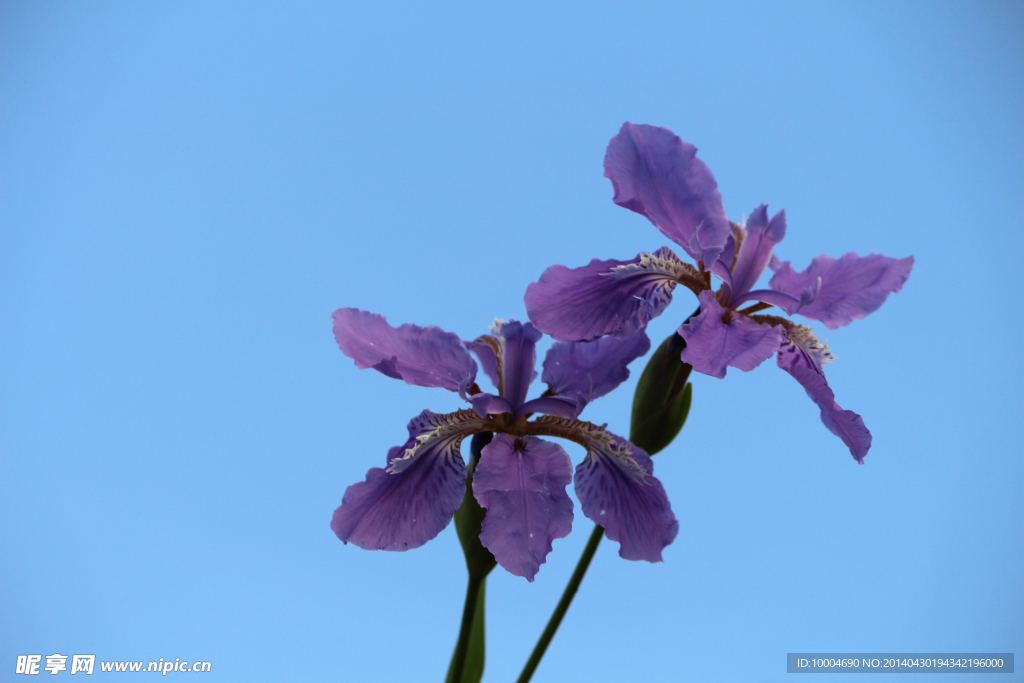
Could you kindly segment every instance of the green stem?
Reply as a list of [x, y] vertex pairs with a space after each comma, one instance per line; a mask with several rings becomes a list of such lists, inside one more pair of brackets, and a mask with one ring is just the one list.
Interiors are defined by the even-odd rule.
[[564, 591], [561, 599], [555, 609], [516, 683], [527, 683], [531, 678], [567, 611], [574, 597], [604, 534], [604, 527], [596, 525], [579, 560], [572, 576]]
[[486, 577], [475, 576], [471, 574], [469, 578], [461, 626], [453, 659], [453, 667], [451, 679], [452, 683], [461, 683], [473, 625], [476, 608], [481, 586]]

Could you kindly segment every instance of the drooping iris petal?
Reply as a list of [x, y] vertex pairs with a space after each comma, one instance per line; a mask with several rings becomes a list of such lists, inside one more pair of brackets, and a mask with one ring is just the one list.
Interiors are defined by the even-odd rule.
[[585, 516], [605, 528], [607, 537], [620, 543], [619, 555], [625, 559], [657, 562], [662, 560], [662, 550], [673, 541], [678, 532], [678, 523], [672, 511], [662, 484], [652, 475], [653, 465], [649, 456], [638, 447], [621, 438], [602, 430], [595, 431], [584, 460], [575, 470], [575, 490]]
[[604, 160], [605, 174], [612, 182], [615, 192], [613, 202], [647, 217], [662, 233], [682, 247], [696, 260], [701, 260], [709, 266], [717, 260], [730, 234], [730, 230], [716, 182], [709, 168], [696, 157], [697, 149], [665, 128], [626, 123], [610, 142]]
[[606, 337], [590, 342], [556, 342], [547, 353], [543, 365], [542, 381], [548, 384], [551, 392], [557, 396], [574, 397], [580, 392], [589, 402], [610, 392], [629, 377], [628, 364], [647, 353], [650, 348], [650, 341], [645, 332], [639, 332], [624, 341], [611, 337]]
[[335, 339], [343, 353], [354, 360], [360, 369], [373, 368], [390, 377], [403, 380], [409, 384], [428, 387], [440, 387], [463, 394], [475, 378], [477, 366], [457, 336], [433, 326], [427, 327], [405, 324], [397, 328], [391, 327], [383, 316], [352, 308], [341, 308], [333, 314]]
[[[826, 382], [824, 375], [806, 367], [785, 368], [803, 387], [808, 395], [820, 409], [820, 416], [824, 425], [844, 442], [857, 462], [863, 464], [863, 459], [870, 448], [872, 438], [870, 432], [866, 427], [861, 416], [851, 410], [844, 410], [836, 403], [834, 394]], [[782, 357], [780, 353], [780, 367]]]
[[499, 374], [503, 381], [502, 394], [514, 411], [523, 405], [530, 385], [536, 374], [535, 368], [536, 356], [535, 345], [542, 335], [529, 321], [525, 324], [512, 320], [495, 327], [495, 335], [500, 345]]
[[534, 437], [516, 437], [506, 434], [499, 434], [483, 449], [473, 477], [473, 491], [477, 500], [486, 511], [479, 538], [501, 566], [511, 573], [532, 580], [551, 550], [553, 540], [567, 536], [571, 531], [573, 505], [565, 490], [572, 477], [572, 467], [568, 454], [556, 444]]
[[[660, 314], [671, 301], [672, 292], [678, 280], [677, 275], [649, 254], [641, 254], [637, 258], [627, 261], [593, 259], [587, 266], [571, 269], [561, 265], [552, 266], [545, 270], [539, 281], [529, 285], [524, 298], [529, 317], [538, 329], [560, 341], [589, 341], [607, 335], [626, 340]], [[656, 255], [670, 250], [662, 249]]]
[[802, 385], [809, 396], [820, 408], [822, 421], [828, 429], [845, 443], [860, 464], [870, 448], [871, 436], [860, 415], [848, 410], [844, 410], [835, 402], [834, 395], [824, 376], [823, 365], [833, 361], [834, 357], [827, 345], [822, 343], [808, 327], [797, 326], [787, 332], [787, 341], [780, 347], [777, 357], [777, 365], [788, 372]]
[[[419, 547], [433, 538], [445, 528], [460, 505], [465, 491], [465, 469], [459, 448], [463, 437], [480, 422], [470, 410], [441, 416], [426, 410], [409, 423], [409, 439], [404, 446], [392, 448], [388, 454], [388, 469], [373, 468], [368, 471], [366, 480], [348, 487], [341, 504], [334, 512], [331, 528], [341, 541], [352, 543], [364, 549], [401, 551]], [[399, 471], [391, 473], [400, 464]]]
[[774, 246], [783, 240], [786, 228], [785, 214], [784, 210], [777, 213], [769, 220], [767, 212], [767, 205], [762, 204], [748, 217], [745, 227], [746, 233], [731, 274], [732, 278], [730, 283], [733, 302], [751, 290], [766, 268], [772, 257]]
[[820, 288], [815, 299], [798, 310], [803, 316], [823, 322], [829, 329], [836, 329], [857, 319], [865, 317], [880, 307], [890, 293], [899, 292], [910, 274], [914, 261], [913, 257], [897, 259], [877, 254], [862, 257], [850, 252], [837, 259], [827, 255], [817, 256], [805, 271], [796, 273], [789, 261], [780, 264], [769, 284], [771, 288], [799, 298], [806, 290], [815, 288], [820, 277]]
[[719, 378], [725, 378], [728, 365], [744, 371], [753, 370], [777, 351], [782, 341], [783, 327], [758, 323], [744, 316], [723, 308], [719, 303], [712, 292], [707, 291], [700, 294], [701, 313], [679, 327], [678, 332], [687, 343], [681, 355], [682, 361], [691, 365], [696, 371]]

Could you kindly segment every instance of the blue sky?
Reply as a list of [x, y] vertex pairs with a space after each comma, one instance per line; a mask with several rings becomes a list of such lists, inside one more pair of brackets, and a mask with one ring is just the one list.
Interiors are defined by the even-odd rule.
[[[497, 317], [526, 318], [521, 295], [549, 264], [632, 257], [666, 242], [645, 219], [614, 205], [601, 165], [605, 146], [624, 120], [666, 126], [701, 149], [735, 221], [763, 202], [787, 211], [789, 230], [777, 253], [801, 270], [818, 253], [916, 256], [907, 286], [869, 318], [824, 335], [840, 360], [827, 369], [840, 404], [862, 414], [875, 439], [865, 467], [857, 466], [791, 377], [770, 367], [694, 379], [694, 406], [683, 434], [654, 460], [681, 526], [661, 565], [626, 562], [606, 540], [534, 681], [785, 680], [786, 652], [1024, 652], [1024, 583], [1021, 318], [1011, 297], [1021, 291], [1024, 200], [1024, 9], [1016, 2], [714, 3], [592, 3], [585, 9], [530, 2], [513, 7], [348, 3], [9, 3], [0, 6], [0, 474], [6, 490], [0, 501], [0, 679], [9, 680], [18, 654], [95, 653], [99, 660], [199, 659], [214, 665], [204, 680], [441, 680], [455, 643], [465, 578], [454, 528], [412, 553], [372, 553], [339, 543], [327, 526], [344, 491], [405, 438], [405, 423], [425, 407], [438, 412], [460, 408], [458, 397], [357, 370], [333, 343], [329, 315], [347, 305], [475, 338]], [[496, 569], [488, 592], [488, 682], [515, 679], [592, 529], [578, 508], [573, 534], [558, 542], [533, 584]], [[588, 419], [627, 434], [633, 380], [588, 408]], [[677, 304], [649, 327], [656, 343], [672, 332], [694, 304], [681, 289]]]

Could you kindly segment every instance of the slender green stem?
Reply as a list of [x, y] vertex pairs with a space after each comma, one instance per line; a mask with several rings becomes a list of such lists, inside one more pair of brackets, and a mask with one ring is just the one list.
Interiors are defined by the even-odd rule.
[[454, 666], [451, 679], [452, 683], [461, 683], [472, 630], [475, 613], [481, 585], [486, 577], [479, 577], [471, 574], [469, 578], [461, 626], [455, 652], [453, 658]]
[[531, 678], [567, 611], [579, 587], [593, 557], [604, 534], [604, 528], [596, 524], [594, 529], [557, 606], [556, 607], [516, 683], [527, 683]]

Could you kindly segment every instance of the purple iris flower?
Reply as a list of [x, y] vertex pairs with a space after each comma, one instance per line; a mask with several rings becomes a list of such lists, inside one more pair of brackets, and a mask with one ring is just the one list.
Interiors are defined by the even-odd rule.
[[[386, 469], [370, 468], [365, 481], [349, 486], [333, 517], [331, 528], [342, 541], [367, 549], [406, 550], [425, 544], [445, 528], [463, 501], [467, 471], [459, 448], [464, 438], [475, 433], [494, 432], [494, 438], [481, 451], [473, 476], [473, 495], [486, 512], [479, 539], [505, 570], [532, 581], [556, 539], [567, 536], [571, 529], [574, 507], [565, 489], [572, 479], [584, 514], [605, 528], [608, 538], [620, 542], [620, 557], [633, 560], [662, 561], [661, 552], [677, 535], [678, 526], [661, 483], [652, 474], [652, 459], [637, 446], [597, 425], [576, 419], [587, 403], [613, 390], [630, 375], [626, 365], [647, 352], [651, 343], [643, 332], [623, 341], [611, 338], [588, 344], [555, 342], [544, 359], [542, 380], [549, 388], [539, 397], [526, 401], [528, 387], [535, 378], [535, 347], [542, 334], [530, 323], [496, 321], [491, 333], [468, 343], [441, 329], [407, 324], [394, 329], [383, 316], [345, 307], [333, 313], [335, 339], [342, 351], [360, 366], [418, 386], [439, 387], [458, 393], [473, 406], [447, 415], [425, 410], [409, 423], [407, 443], [389, 450]], [[574, 472], [569, 456], [559, 445], [539, 437], [560, 437], [583, 445], [587, 455]], [[498, 393], [484, 393], [475, 382], [478, 367], [469, 352], [475, 353]]]
[[[677, 283], [688, 287], [699, 299], [700, 311], [677, 329], [686, 344], [680, 358], [701, 373], [723, 378], [729, 366], [748, 372], [775, 354], [778, 366], [793, 375], [820, 409], [823, 423], [845, 443], [859, 464], [869, 449], [872, 437], [858, 414], [839, 407], [825, 379], [822, 366], [835, 358], [809, 328], [777, 316], [758, 313], [775, 306], [789, 315], [797, 313], [836, 329], [877, 310], [891, 292], [899, 292], [913, 267], [914, 257], [895, 259], [876, 254], [863, 257], [851, 252], [838, 259], [818, 255], [802, 273], [773, 256], [774, 247], [784, 238], [786, 227], [784, 210], [769, 218], [766, 204], [755, 209], [742, 226], [727, 221], [716, 182], [709, 169], [696, 155], [697, 149], [664, 128], [626, 123], [610, 142], [604, 159], [605, 175], [613, 182], [615, 203], [643, 215], [696, 262], [696, 267], [683, 261], [668, 247], [625, 261], [595, 259], [579, 269], [553, 265], [527, 290], [525, 301], [529, 317], [540, 330], [562, 341], [588, 341], [609, 335], [626, 340], [664, 310]], [[753, 288], [769, 266], [775, 272], [766, 289]], [[718, 290], [711, 290], [712, 273], [722, 282]]]

